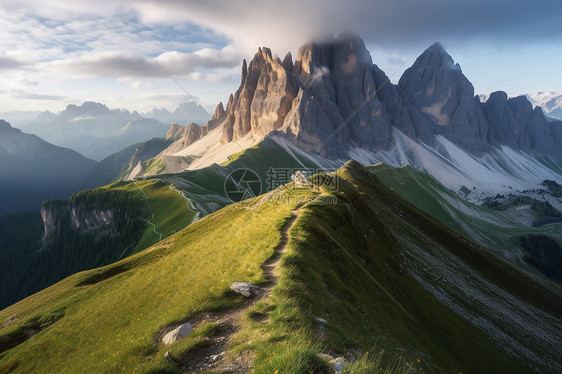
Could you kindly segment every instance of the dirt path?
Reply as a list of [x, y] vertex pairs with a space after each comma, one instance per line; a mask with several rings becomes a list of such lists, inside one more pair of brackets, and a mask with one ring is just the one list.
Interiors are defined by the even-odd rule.
[[151, 218], [146, 220], [146, 222], [152, 226], [153, 228], [154, 233], [159, 236], [159, 241], [161, 241], [163, 236], [163, 234], [157, 231], [157, 227], [156, 226], [153, 222], [155, 215], [150, 203], [149, 199], [147, 195], [143, 189], [138, 185], [136, 181], [134, 181], [135, 186], [138, 188], [144, 197], [147, 203], [147, 204], [152, 216]]
[[[188, 321], [194, 329], [206, 323], [213, 323], [218, 324], [217, 331], [206, 341], [195, 349], [188, 352], [181, 357], [173, 357], [168, 354], [168, 359], [172, 360], [186, 371], [191, 372], [205, 370], [223, 371], [235, 374], [245, 374], [250, 372], [252, 361], [252, 357], [239, 357], [235, 361], [227, 360], [224, 356], [233, 335], [238, 331], [247, 311], [260, 301], [270, 296], [279, 279], [279, 266], [283, 255], [286, 251], [289, 238], [289, 232], [298, 217], [300, 206], [292, 211], [291, 215], [284, 224], [281, 230], [281, 240], [274, 250], [273, 255], [265, 262], [261, 266], [267, 282], [261, 285], [252, 297], [245, 300], [243, 304], [234, 309], [221, 312], [202, 312], [192, 316]], [[165, 334], [177, 326], [171, 326], [159, 332], [157, 339], [161, 339]], [[267, 317], [263, 318], [255, 318], [259, 322], [267, 322]]]

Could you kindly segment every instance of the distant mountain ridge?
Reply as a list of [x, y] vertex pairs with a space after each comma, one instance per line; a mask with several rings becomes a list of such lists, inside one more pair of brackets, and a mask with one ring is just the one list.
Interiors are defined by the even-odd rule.
[[530, 94], [525, 95], [533, 105], [541, 107], [547, 116], [557, 119], [562, 120], [562, 92], [539, 92], [534, 94], [528, 95]]
[[14, 128], [7, 122], [0, 120], [0, 215], [15, 211], [30, 210], [39, 210], [42, 201], [51, 198], [66, 198], [73, 192], [75, 185], [87, 175], [97, 163], [72, 150], [55, 146], [34, 135], [24, 133], [20, 130]]
[[176, 123], [180, 123], [182, 124], [192, 122], [199, 124], [205, 124], [211, 116], [202, 106], [194, 101], [190, 101], [181, 104], [172, 112], [171, 112], [164, 108], [159, 109], [155, 108], [150, 111], [140, 114], [146, 118], [151, 118], [157, 120], [166, 125]]
[[173, 112], [169, 112], [165, 109], [155, 109], [145, 114], [141, 114], [136, 111], [131, 112], [125, 109], [110, 109], [106, 105], [96, 102], [87, 101], [78, 106], [73, 104], [68, 105], [62, 112], [56, 114], [48, 111], [40, 113], [34, 121], [19, 122], [18, 127], [25, 131], [33, 133], [54, 144], [70, 148], [96, 160], [100, 160], [133, 144], [146, 141], [155, 137], [163, 137], [171, 124], [175, 122], [182, 123], [198, 122], [204, 124], [210, 117], [203, 107], [194, 102], [183, 103]]

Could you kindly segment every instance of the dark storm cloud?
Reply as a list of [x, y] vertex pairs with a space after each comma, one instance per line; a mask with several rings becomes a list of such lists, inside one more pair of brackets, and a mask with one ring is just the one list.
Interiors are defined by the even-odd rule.
[[428, 42], [445, 39], [452, 40], [484, 39], [501, 43], [508, 42], [562, 40], [562, 29], [560, 25], [560, 14], [562, 14], [562, 1], [516, 1], [482, 0], [470, 1], [432, 0], [428, 1], [406, 0], [390, 2], [365, 2], [365, 6], [371, 9], [363, 14], [356, 14], [362, 19], [357, 24], [369, 37], [372, 42], [383, 44], [404, 44], [420, 42]]
[[176, 22], [185, 19], [239, 40], [246, 38], [286, 48], [288, 41], [299, 44], [313, 36], [325, 33], [338, 33], [344, 30], [356, 31], [368, 42], [386, 46], [410, 45], [446, 39], [459, 41], [477, 38], [489, 39], [499, 43], [522, 41], [544, 41], [561, 39], [560, 15], [562, 11], [562, 1], [482, 0], [465, 1], [451, 0], [397, 0], [393, 1], [361, 0], [344, 1], [338, 0], [298, 0], [277, 1], [249, 0], [241, 2], [226, 2], [217, 0], [195, 1], [164, 0], [159, 2], [147, 1], [135, 3], [134, 8], [149, 22]]

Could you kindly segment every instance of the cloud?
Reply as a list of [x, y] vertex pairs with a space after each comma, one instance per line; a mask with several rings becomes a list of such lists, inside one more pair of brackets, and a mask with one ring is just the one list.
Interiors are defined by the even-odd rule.
[[104, 53], [88, 53], [81, 56], [52, 62], [47, 66], [62, 73], [72, 73], [79, 76], [98, 77], [109, 77], [117, 79], [162, 78], [166, 78], [170, 76], [189, 76], [197, 72], [194, 76], [201, 78], [197, 69], [214, 70], [224, 68], [232, 68], [240, 64], [240, 57], [229, 46], [219, 50], [217, 49], [206, 48], [189, 53], [175, 51], [163, 53], [153, 59], [127, 53], [112, 52]]
[[242, 2], [226, 2], [219, 0], [164, 0], [160, 1], [144, 0], [130, 4], [146, 22], [179, 22], [187, 20], [231, 37], [240, 42], [246, 41], [283, 49], [293, 48], [311, 37], [328, 33], [337, 34], [344, 30], [356, 31], [370, 43], [390, 47], [422, 43], [427, 44], [437, 40], [455, 40], [460, 41], [478, 38], [492, 40], [496, 43], [527, 41], [562, 40], [559, 21], [562, 10], [562, 2], [552, 0], [539, 2], [516, 0], [508, 2], [501, 0], [480, 0], [466, 1], [432, 0], [423, 1], [415, 0], [388, 1], [378, 0], [353, 0], [344, 2], [339, 0], [298, 0], [274, 1], [249, 0]]
[[138, 56], [110, 52], [101, 54], [88, 54], [78, 57], [55, 61], [46, 65], [50, 68], [61, 73], [69, 73], [79, 77], [96, 77], [127, 78], [132, 79], [140, 77], [164, 77], [165, 73], [158, 66], [155, 62]]
[[35, 100], [54, 101], [58, 101], [67, 100], [68, 98], [64, 96], [44, 94], [40, 94], [31, 92], [27, 92], [22, 90], [11, 90], [7, 93], [12, 97], [18, 99]]
[[18, 79], [20, 80], [15, 80], [14, 83], [16, 85], [29, 87], [36, 86], [39, 84], [37, 81], [35, 81], [27, 79]]
[[241, 63], [241, 58], [237, 51], [236, 52], [232, 46], [228, 46], [220, 50], [209, 48], [200, 49], [192, 53], [177, 52], [177, 51], [163, 53], [160, 56], [156, 57], [156, 61], [172, 74], [184, 74], [193, 72], [197, 68], [215, 69], [224, 68], [231, 68], [237, 66]]
[[[548, 49], [562, 50], [562, 29], [559, 25], [562, 3], [557, 0], [546, 0], [539, 3], [529, 0], [475, 0], [467, 1], [435, 0], [287, 0], [283, 1], [257, 0], [224, 1], [220, 0], [73, 0], [1, 0], [0, 5], [0, 50], [10, 52], [0, 58], [0, 85], [12, 89], [28, 88], [21, 79], [37, 82], [40, 92], [54, 92], [66, 95], [89, 95], [126, 100], [123, 90], [128, 89], [126, 95], [135, 95], [153, 90], [178, 90], [166, 72], [179, 79], [191, 91], [199, 93], [204, 101], [222, 100], [237, 86], [241, 58], [251, 58], [259, 46], [266, 46], [282, 56], [289, 50], [293, 52], [307, 40], [348, 31], [359, 33], [373, 55], [373, 61], [386, 71], [398, 76], [403, 62], [408, 65], [409, 61], [435, 41], [441, 41], [463, 65], [467, 60], [479, 69], [474, 76], [490, 69], [488, 55], [500, 56], [494, 62], [496, 66], [514, 65], [514, 70], [528, 69], [531, 65], [543, 74], [549, 61], [558, 61], [559, 54], [543, 53]], [[533, 90], [556, 89], [557, 83], [551, 79], [540, 87], [535, 84]], [[1, 102], [6, 107], [23, 105], [26, 101], [15, 99]], [[519, 70], [510, 78], [521, 82]], [[41, 100], [48, 100], [49, 95], [35, 94]], [[476, 61], [484, 54], [482, 67]], [[528, 47], [541, 44], [542, 50]], [[529, 52], [526, 57], [521, 53], [526, 47]], [[85, 83], [82, 78], [92, 78]]]
[[[349, 30], [359, 33], [368, 44], [394, 50], [428, 45], [436, 41], [463, 43], [469, 41], [485, 41], [499, 47], [507, 44], [562, 41], [558, 15], [562, 13], [562, 1], [546, 0], [539, 3], [529, 0], [483, 0], [461, 1], [439, 0], [348, 0], [293, 0], [277, 1], [249, 0], [233, 2], [218, 0], [139, 0], [135, 1], [117, 0], [76, 0], [71, 3], [61, 0], [3, 0], [0, 6], [0, 28], [7, 33], [18, 32], [18, 38], [7, 38], [0, 46], [6, 50], [17, 49], [22, 45], [38, 50], [51, 50], [50, 58], [58, 51], [52, 45], [65, 45], [64, 55], [73, 50], [96, 52], [136, 52], [141, 56], [162, 54], [167, 51], [190, 53], [194, 42], [212, 43], [224, 38], [222, 46], [229, 43], [237, 52], [237, 56], [249, 57], [260, 45], [268, 46], [282, 54], [288, 49], [294, 50], [308, 39]], [[151, 67], [134, 60], [133, 68], [137, 71], [154, 71]], [[13, 18], [14, 22], [6, 24], [1, 19]], [[107, 64], [121, 65], [118, 60]]]
[[4, 56], [0, 56], [0, 69], [7, 70], [13, 70], [20, 69], [24, 68], [27, 64], [16, 59], [10, 57]]

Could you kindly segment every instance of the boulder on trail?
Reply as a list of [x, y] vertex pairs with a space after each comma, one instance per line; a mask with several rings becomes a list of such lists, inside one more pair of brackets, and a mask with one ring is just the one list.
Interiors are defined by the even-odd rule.
[[186, 337], [192, 332], [192, 328], [189, 322], [184, 324], [179, 326], [166, 334], [162, 340], [163, 343], [167, 345], [171, 344], [182, 338]]
[[230, 287], [233, 291], [246, 297], [250, 297], [254, 294], [256, 293], [259, 288], [259, 287], [249, 282], [234, 282]]

